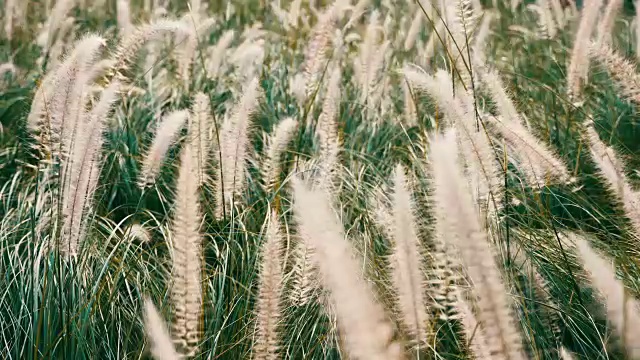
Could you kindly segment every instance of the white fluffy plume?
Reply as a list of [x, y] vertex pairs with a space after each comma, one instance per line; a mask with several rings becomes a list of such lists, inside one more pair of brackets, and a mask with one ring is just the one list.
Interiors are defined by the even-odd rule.
[[140, 188], [154, 184], [159, 173], [167, 152], [178, 136], [189, 116], [188, 110], [178, 110], [172, 112], [164, 117], [158, 126], [152, 143], [143, 160], [142, 167], [139, 179]]
[[386, 318], [383, 309], [373, 298], [373, 293], [362, 277], [361, 269], [354, 259], [352, 247], [344, 237], [342, 227], [337, 220], [325, 192], [320, 190], [309, 190], [301, 180], [296, 179], [293, 184], [294, 194], [294, 208], [298, 222], [308, 246], [314, 249], [313, 255], [317, 264], [323, 286], [330, 292], [330, 298], [337, 316], [338, 325], [343, 330], [347, 351], [352, 359], [400, 359], [402, 351], [400, 345], [391, 341], [393, 330]]
[[499, 270], [495, 262], [492, 248], [486, 233], [482, 226], [465, 179], [458, 168], [457, 149], [454, 132], [450, 131], [444, 136], [435, 136], [431, 142], [430, 160], [433, 174], [434, 200], [437, 231], [441, 237], [452, 243], [457, 249], [471, 279], [478, 299], [478, 320], [482, 325], [487, 343], [487, 348], [493, 359], [516, 360], [524, 360], [525, 356], [522, 349], [522, 339], [516, 327], [517, 323], [513, 317], [509, 298]]
[[144, 316], [145, 326], [151, 345], [151, 353], [156, 360], [178, 360], [181, 358], [173, 346], [172, 341], [161, 316], [151, 300], [149, 298], [145, 298], [144, 304], [145, 310]]
[[423, 276], [422, 253], [415, 222], [411, 194], [407, 187], [407, 181], [404, 168], [399, 164], [394, 173], [393, 213], [394, 224], [393, 228], [394, 240], [392, 256], [393, 280], [394, 286], [397, 293], [397, 298], [402, 320], [408, 331], [414, 336], [417, 343], [426, 342], [427, 338], [427, 327], [429, 319], [426, 309], [424, 282]]

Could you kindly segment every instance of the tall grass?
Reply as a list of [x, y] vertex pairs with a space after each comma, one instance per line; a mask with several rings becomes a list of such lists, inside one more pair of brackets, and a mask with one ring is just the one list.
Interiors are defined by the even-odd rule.
[[584, 1], [580, 8], [567, 1], [390, 0], [280, 1], [18, 1], [4, 0], [0, 48], [0, 357], [11, 359], [118, 359], [122, 358], [267, 359], [636, 359], [639, 284], [640, 144], [638, 121], [638, 18], [626, 1]]

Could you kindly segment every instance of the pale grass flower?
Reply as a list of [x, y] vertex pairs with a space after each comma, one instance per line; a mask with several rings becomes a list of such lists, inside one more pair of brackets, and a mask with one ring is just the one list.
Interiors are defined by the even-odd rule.
[[594, 251], [587, 240], [578, 234], [569, 233], [566, 238], [575, 245], [583, 265], [589, 276], [594, 287], [598, 292], [604, 301], [606, 308], [608, 320], [613, 324], [617, 332], [621, 337], [626, 348], [629, 356], [634, 359], [640, 357], [640, 314], [638, 313], [639, 305], [638, 301], [626, 290], [623, 282], [616, 275], [615, 267], [607, 260]]
[[213, 29], [216, 24], [216, 20], [213, 18], [208, 18], [201, 20], [197, 17], [191, 16], [186, 16], [184, 20], [184, 29], [187, 30], [186, 38], [181, 41], [178, 41], [179, 50], [178, 63], [178, 72], [182, 79], [184, 88], [188, 91], [190, 83], [192, 66], [195, 60], [199, 44], [200, 44], [200, 39], [206, 38]]
[[283, 290], [282, 247], [283, 240], [277, 215], [274, 210], [268, 219], [267, 230], [261, 248], [261, 258], [259, 280], [259, 287], [255, 313], [256, 317], [255, 335], [251, 358], [258, 360], [274, 360], [279, 358], [278, 351], [279, 346], [278, 325], [282, 316], [281, 295]]
[[499, 76], [496, 72], [488, 72], [483, 75], [483, 80], [493, 99], [497, 104], [499, 116], [497, 120], [489, 119], [491, 123], [508, 143], [512, 146], [520, 160], [529, 162], [522, 167], [530, 183], [545, 186], [545, 174], [564, 182], [568, 182], [570, 178], [569, 172], [562, 160], [545, 144], [536, 138], [522, 123], [521, 118]]
[[172, 33], [180, 31], [184, 31], [183, 24], [177, 21], [162, 20], [140, 26], [120, 41], [117, 50], [113, 57], [115, 64], [113, 67], [114, 73], [122, 77], [122, 71], [126, 70], [133, 62], [139, 50], [149, 41], [168, 33]]
[[592, 157], [600, 172], [621, 203], [626, 215], [630, 220], [634, 231], [636, 235], [640, 235], [640, 193], [634, 191], [625, 173], [624, 164], [611, 147], [606, 145], [599, 137], [592, 124], [587, 125], [587, 137]]
[[635, 27], [636, 47], [636, 51], [635, 49], [636, 57], [639, 61], [640, 59], [640, 6], [635, 6], [636, 13], [635, 16]]
[[615, 51], [609, 46], [604, 43], [598, 43], [592, 42], [590, 49], [590, 56], [603, 65], [609, 75], [617, 86], [622, 96], [631, 100], [640, 105], [640, 76], [636, 71], [636, 64], [626, 59]]
[[294, 118], [285, 118], [277, 124], [273, 133], [268, 139], [265, 159], [263, 162], [261, 169], [263, 176], [265, 191], [269, 192], [277, 190], [277, 186], [282, 168], [279, 163], [282, 155], [286, 150], [287, 146], [293, 137], [298, 125]]
[[330, 5], [328, 9], [323, 12], [320, 16], [317, 23], [312, 30], [309, 42], [305, 50], [305, 58], [303, 66], [305, 77], [305, 91], [308, 99], [317, 89], [322, 73], [323, 73], [329, 59], [329, 54], [331, 43], [331, 39], [335, 25], [336, 9], [335, 5]]
[[537, 14], [537, 18], [538, 26], [542, 36], [548, 39], [552, 39], [556, 37], [558, 30], [553, 14], [550, 8], [549, 0], [540, 0], [536, 3], [527, 5], [529, 9]]
[[4, 10], [4, 32], [7, 39], [11, 41], [13, 33], [14, 21], [15, 11], [17, 7], [16, 2], [19, 0], [6, 0], [4, 4], [5, 5]]
[[216, 140], [211, 135], [214, 124], [208, 96], [200, 92], [195, 94], [191, 111], [189, 118], [190, 122], [189, 127], [189, 141], [193, 144], [194, 148], [193, 154], [195, 157], [194, 162], [196, 165], [200, 185], [204, 184], [207, 177], [207, 171], [213, 146]]
[[593, 0], [585, 3], [582, 9], [580, 23], [574, 39], [574, 42], [569, 65], [567, 72], [567, 89], [568, 95], [572, 97], [576, 100], [580, 99], [582, 88], [588, 77], [589, 65], [588, 53], [592, 35], [594, 31], [600, 10], [602, 6], [603, 0]]
[[202, 236], [200, 232], [202, 217], [199, 204], [198, 181], [191, 144], [187, 143], [182, 150], [180, 167], [176, 187], [176, 195], [172, 226], [172, 237], [173, 249], [172, 253], [171, 296], [174, 306], [173, 334], [176, 345], [190, 356], [196, 353], [200, 340], [200, 323], [202, 315], [201, 265], [202, 259]]
[[156, 130], [153, 141], [142, 162], [142, 168], [140, 172], [138, 185], [142, 188], [155, 184], [156, 179], [160, 172], [163, 163], [167, 153], [172, 144], [176, 141], [185, 123], [189, 117], [188, 111], [184, 110], [177, 110], [163, 117]]
[[42, 29], [42, 33], [46, 35], [46, 42], [44, 45], [44, 52], [48, 51], [53, 43], [53, 40], [57, 33], [59, 28], [60, 24], [63, 23], [63, 19], [67, 18], [68, 13], [72, 10], [75, 4], [75, 0], [60, 0], [55, 3], [50, 15], [48, 16], [46, 26]]
[[494, 150], [482, 124], [476, 119], [472, 96], [459, 88], [454, 98], [452, 90], [453, 86], [449, 75], [444, 71], [438, 70], [434, 76], [429, 75], [415, 67], [405, 66], [402, 71], [406, 79], [417, 89], [425, 91], [434, 98], [441, 108], [448, 123], [454, 126], [460, 134], [459, 140], [462, 144], [460, 148], [467, 166], [467, 172], [473, 189], [476, 202], [481, 204], [486, 203], [500, 205], [501, 199], [502, 179], [501, 168], [496, 159]]
[[229, 213], [235, 197], [239, 196], [245, 185], [246, 162], [249, 156], [250, 134], [252, 117], [256, 112], [262, 97], [262, 90], [260, 86], [259, 78], [255, 77], [246, 85], [241, 96], [232, 110], [229, 118], [222, 126], [220, 134], [220, 149], [222, 158], [221, 167], [222, 178], [216, 173], [216, 215], [218, 219], [223, 217], [223, 207]]
[[62, 198], [62, 228], [63, 242], [60, 249], [66, 256], [73, 256], [77, 255], [87, 234], [93, 203], [93, 198], [96, 190], [101, 168], [101, 153], [103, 141], [103, 133], [107, 118], [118, 94], [119, 84], [115, 81], [103, 93], [98, 103], [88, 112], [82, 110], [77, 128], [77, 137], [70, 146], [69, 156], [61, 164], [62, 168], [61, 177], [63, 181]]
[[421, 11], [417, 11], [413, 19], [407, 32], [406, 38], [404, 43], [404, 47], [405, 51], [411, 50], [414, 46], [417, 38], [422, 29], [423, 25], [423, 19], [424, 15]]
[[469, 349], [476, 359], [483, 360], [488, 360], [492, 358], [488, 350], [484, 333], [483, 335], [483, 330], [478, 322], [471, 306], [463, 296], [462, 292], [457, 290], [455, 306], [460, 314], [460, 320], [462, 324], [464, 332], [468, 342]]
[[318, 160], [320, 171], [318, 178], [321, 185], [326, 186], [327, 189], [333, 189], [338, 163], [338, 158], [341, 146], [340, 140], [338, 134], [338, 120], [340, 116], [341, 86], [341, 71], [340, 67], [336, 67], [331, 73], [327, 86], [325, 97], [322, 106], [322, 110], [316, 125], [316, 132], [319, 142], [319, 149]]
[[178, 360], [181, 358], [173, 346], [171, 337], [160, 314], [149, 298], [145, 298], [144, 303], [145, 312], [144, 315], [144, 320], [146, 332], [151, 344], [151, 353], [156, 360]]
[[565, 14], [565, 12], [561, 3], [560, 0], [548, 0], [549, 3], [553, 14], [553, 16], [557, 24], [559, 29], [563, 29], [566, 25], [569, 19], [568, 18]]
[[574, 358], [571, 354], [565, 347], [561, 347], [560, 350], [560, 356], [561, 360], [574, 360]]
[[130, 240], [136, 240], [142, 243], [147, 243], [151, 242], [151, 235], [148, 229], [144, 225], [135, 223], [129, 226], [125, 231], [125, 233]]
[[433, 178], [436, 224], [439, 235], [452, 243], [459, 253], [474, 286], [474, 292], [478, 298], [478, 318], [486, 335], [487, 347], [492, 359], [525, 360], [522, 345], [522, 340], [516, 326], [517, 322], [513, 315], [506, 287], [494, 259], [493, 249], [480, 220], [465, 179], [458, 167], [457, 151], [455, 133], [448, 131], [445, 136], [436, 136], [431, 141], [430, 160]]
[[133, 29], [133, 25], [130, 18], [131, 14], [130, 5], [129, 0], [116, 0], [117, 17], [117, 21], [119, 30], [123, 38], [129, 35]]
[[293, 184], [294, 196], [294, 209], [299, 226], [305, 234], [304, 240], [314, 250], [313, 254], [323, 286], [327, 289], [337, 317], [338, 325], [344, 334], [347, 353], [354, 359], [400, 359], [402, 350], [399, 344], [392, 341], [393, 329], [387, 320], [383, 309], [373, 298], [373, 293], [362, 277], [361, 269], [354, 259], [353, 250], [344, 236], [342, 226], [338, 221], [325, 192], [318, 190], [309, 190], [301, 180], [296, 179]]
[[393, 249], [391, 257], [393, 282], [400, 311], [400, 317], [404, 325], [414, 339], [416, 345], [427, 343], [429, 317], [426, 307], [423, 271], [422, 249], [420, 243], [411, 193], [408, 188], [408, 180], [403, 167], [399, 164], [394, 172], [393, 213]]
[[609, 45], [612, 41], [612, 32], [614, 29], [616, 19], [623, 5], [623, 0], [609, 0], [605, 8], [604, 13], [598, 25], [597, 32], [597, 43], [600, 45]]
[[217, 79], [223, 69], [222, 68], [224, 61], [226, 57], [226, 53], [229, 48], [235, 37], [235, 31], [231, 29], [224, 32], [220, 37], [215, 45], [211, 47], [207, 50], [208, 54], [207, 58], [205, 59], [205, 63], [208, 75], [210, 79]]

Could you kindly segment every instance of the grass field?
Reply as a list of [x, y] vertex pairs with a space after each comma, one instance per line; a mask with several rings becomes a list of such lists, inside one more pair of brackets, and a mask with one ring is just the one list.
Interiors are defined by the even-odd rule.
[[1, 0], [3, 29], [0, 33], [0, 359], [506, 359], [640, 359], [640, 179], [640, 74], [640, 21], [632, 1], [590, 0], [579, 6], [563, 0], [189, 0]]

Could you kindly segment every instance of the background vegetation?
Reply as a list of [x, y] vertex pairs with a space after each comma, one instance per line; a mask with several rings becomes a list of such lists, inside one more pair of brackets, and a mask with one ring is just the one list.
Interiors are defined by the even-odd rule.
[[[50, 246], [59, 232], [39, 228], [36, 205], [42, 160], [26, 121], [36, 92], [53, 59], [37, 40], [51, 15], [51, 2], [29, 1], [25, 21], [0, 37], [0, 63], [13, 63], [14, 70], [0, 74], [0, 355], [9, 359], [86, 359], [146, 358], [150, 356], [143, 318], [145, 297], [149, 297], [169, 324], [171, 320], [171, 230], [180, 152], [187, 136], [186, 128], [170, 149], [154, 185], [141, 189], [138, 184], [143, 158], [149, 148], [161, 113], [190, 108], [196, 91], [206, 93], [217, 130], [251, 78], [240, 73], [243, 69], [259, 77], [264, 96], [252, 119], [246, 185], [233, 211], [222, 219], [216, 219], [215, 180], [207, 181], [199, 190], [202, 215], [202, 307], [201, 340], [194, 358], [249, 359], [253, 348], [261, 245], [265, 240], [265, 223], [271, 207], [277, 206], [286, 244], [282, 259], [284, 275], [283, 313], [279, 323], [280, 357], [295, 359], [346, 358], [334, 318], [325, 310], [320, 295], [301, 307], [289, 299], [295, 285], [295, 223], [292, 219], [289, 180], [300, 172], [300, 163], [318, 153], [315, 125], [322, 103], [296, 99], [294, 77], [301, 72], [312, 31], [328, 1], [302, 1], [299, 23], [286, 25], [273, 8], [290, 10], [291, 1], [209, 1], [201, 12], [216, 22], [200, 40], [186, 87], [177, 69], [180, 44], [170, 35], [154, 41], [160, 54], [149, 69], [143, 54], [126, 73], [129, 88], [122, 92], [107, 123], [101, 155], [101, 168], [87, 236], [78, 255], [71, 260]], [[502, 192], [503, 203], [492, 224], [492, 239], [528, 356], [532, 359], [559, 359], [561, 347], [578, 359], [621, 359], [627, 356], [575, 252], [561, 243], [560, 234], [567, 231], [585, 233], [598, 251], [613, 261], [631, 297], [639, 296], [638, 239], [614, 191], [603, 181], [585, 142], [584, 124], [591, 119], [602, 141], [612, 146], [625, 163], [624, 171], [632, 185], [640, 182], [640, 128], [636, 103], [620, 96], [618, 86], [600, 64], [593, 63], [580, 100], [567, 95], [567, 70], [580, 17], [578, 12], [551, 38], [533, 9], [522, 3], [512, 10], [510, 2], [483, 1], [483, 13], [469, 32], [470, 42], [483, 16], [493, 16], [484, 52], [486, 67], [498, 71], [517, 109], [535, 137], [555, 151], [572, 176], [570, 183], [547, 181], [543, 187], [528, 183], [516, 163], [508, 162]], [[366, 1], [363, 14], [349, 29], [344, 25], [355, 10], [348, 10], [336, 29], [344, 29], [341, 93], [337, 123], [342, 144], [335, 207], [379, 302], [395, 314], [388, 264], [391, 243], [377, 221], [373, 197], [390, 186], [394, 167], [402, 163], [411, 178], [420, 242], [424, 248], [425, 278], [432, 278], [435, 269], [433, 216], [428, 168], [428, 136], [443, 121], [441, 105], [416, 90], [417, 122], [407, 122], [402, 90], [404, 63], [417, 63], [430, 73], [442, 67], [455, 77], [456, 69], [441, 43], [429, 59], [423, 53], [441, 15], [426, 14], [413, 0]], [[363, 102], [352, 60], [358, 53], [373, 13], [379, 15], [382, 37], [391, 43], [380, 71], [388, 81], [376, 105]], [[58, 40], [67, 52], [83, 33], [98, 32], [108, 40], [106, 55], [115, 52], [123, 32], [115, 1], [91, 2], [76, 1], [66, 15], [73, 20], [69, 36]], [[429, 297], [429, 342], [418, 351], [407, 351], [408, 356], [429, 359], [471, 359], [460, 320], [443, 316]], [[302, 124], [281, 159], [282, 174], [277, 191], [266, 191], [260, 171], [267, 135], [287, 116]], [[616, 17], [612, 47], [630, 60], [638, 57], [635, 12], [630, 4]], [[132, 0], [128, 5], [132, 24], [142, 24], [157, 18], [159, 4], [146, 8], [145, 2]], [[403, 46], [413, 16], [419, 12], [425, 17], [414, 47]], [[487, 114], [496, 114], [496, 105], [485, 87], [476, 89], [477, 107]], [[188, 2], [165, 1], [166, 17], [178, 19], [189, 14]], [[232, 55], [252, 57], [236, 51], [242, 44], [259, 44], [256, 61], [246, 67]], [[230, 47], [219, 55], [209, 51], [227, 30], [236, 31]], [[131, 224], [141, 224], [149, 233], [148, 241], [127, 235]], [[215, 55], [223, 62], [217, 77], [207, 73], [207, 65]], [[394, 319], [394, 338], [406, 340], [408, 336]], [[508, 157], [497, 143], [497, 158]], [[206, 171], [213, 177], [216, 168], [213, 164]], [[334, 62], [322, 73], [328, 78]]]

